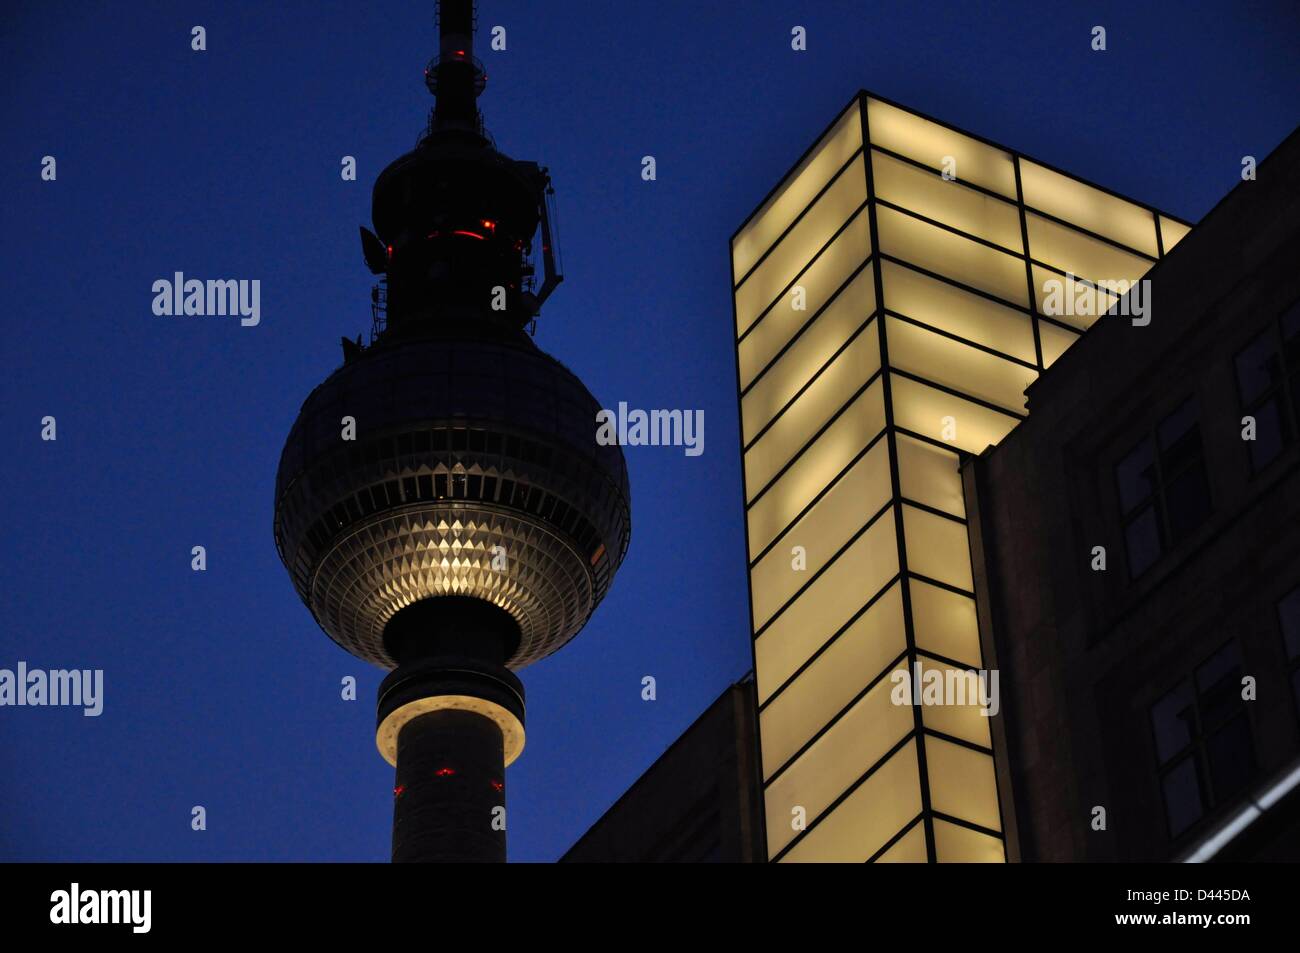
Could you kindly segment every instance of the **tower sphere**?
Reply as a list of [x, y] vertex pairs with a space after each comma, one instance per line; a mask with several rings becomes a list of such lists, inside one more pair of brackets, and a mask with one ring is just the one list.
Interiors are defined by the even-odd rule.
[[[627, 548], [630, 532], [628, 475], [621, 448], [595, 441], [598, 403], [574, 374], [535, 346], [523, 330], [479, 322], [464, 333], [447, 324], [438, 332], [369, 347], [333, 373], [306, 400], [283, 449], [276, 482], [275, 540], [299, 594], [325, 632], [349, 653], [388, 669], [398, 665], [413, 647], [396, 644], [386, 623], [402, 609], [421, 600], [454, 595], [486, 600], [505, 610], [519, 626], [519, 640], [505, 661], [514, 670], [555, 652], [582, 628], [607, 591]], [[343, 417], [355, 418], [356, 440], [342, 440]]]

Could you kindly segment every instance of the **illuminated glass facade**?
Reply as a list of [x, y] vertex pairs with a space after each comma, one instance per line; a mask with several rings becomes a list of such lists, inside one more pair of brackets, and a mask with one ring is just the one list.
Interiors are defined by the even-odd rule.
[[989, 721], [973, 697], [964, 706], [895, 704], [895, 671], [983, 669], [958, 456], [998, 443], [1026, 414], [1025, 388], [1098, 318], [1093, 314], [1044, 315], [1050, 281], [1134, 281], [1190, 230], [1190, 225], [862, 92], [731, 239], [747, 535], [767, 853], [776, 861], [1003, 861], [1007, 857]]

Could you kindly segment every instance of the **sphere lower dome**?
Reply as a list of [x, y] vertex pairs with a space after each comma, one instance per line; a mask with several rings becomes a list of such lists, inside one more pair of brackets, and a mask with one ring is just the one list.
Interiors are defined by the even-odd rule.
[[[518, 332], [494, 340], [438, 338], [408, 340], [372, 347], [336, 371], [307, 398], [285, 445], [277, 476], [275, 526], [276, 545], [300, 595], [326, 633], [350, 653], [388, 669], [397, 665], [384, 646], [384, 626], [401, 609], [424, 598], [455, 594], [485, 599], [508, 611], [520, 626], [521, 642], [507, 664], [515, 670], [552, 653], [579, 632], [605, 594], [626, 551], [630, 534], [628, 477], [621, 447], [598, 445], [595, 439], [598, 403], [573, 374]], [[355, 418], [356, 441], [342, 440], [343, 417]]]

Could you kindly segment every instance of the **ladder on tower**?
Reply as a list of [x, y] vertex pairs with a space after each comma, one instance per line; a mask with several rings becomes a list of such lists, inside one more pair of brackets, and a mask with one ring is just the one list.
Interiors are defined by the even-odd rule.
[[372, 321], [369, 344], [373, 345], [383, 333], [386, 328], [387, 293], [386, 282], [381, 281], [372, 287], [371, 301]]

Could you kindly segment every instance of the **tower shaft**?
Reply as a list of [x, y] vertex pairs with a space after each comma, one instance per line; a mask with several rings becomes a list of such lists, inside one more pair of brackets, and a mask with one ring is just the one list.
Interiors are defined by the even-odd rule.
[[488, 717], [468, 710], [447, 709], [416, 716], [401, 729], [398, 739], [392, 842], [392, 862], [505, 862], [506, 852], [503, 734], [497, 724]]
[[438, 92], [434, 115], [436, 128], [458, 127], [468, 129], [475, 128], [478, 116], [476, 101], [480, 88], [479, 71], [473, 56], [474, 0], [442, 0], [439, 5], [439, 59], [435, 68], [437, 72], [435, 79]]
[[377, 746], [395, 767], [392, 861], [397, 862], [505, 862], [506, 856], [504, 767], [522, 750], [524, 705], [522, 684], [503, 664], [518, 644], [519, 628], [508, 613], [484, 599], [453, 596], [420, 600], [397, 613], [385, 627], [385, 646], [401, 663], [381, 684], [378, 702]]

